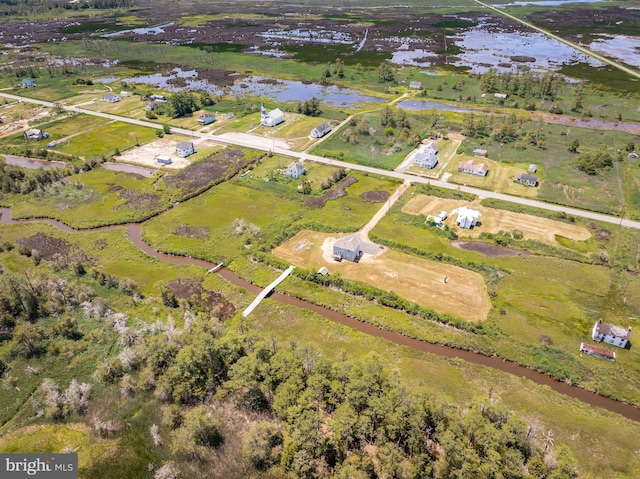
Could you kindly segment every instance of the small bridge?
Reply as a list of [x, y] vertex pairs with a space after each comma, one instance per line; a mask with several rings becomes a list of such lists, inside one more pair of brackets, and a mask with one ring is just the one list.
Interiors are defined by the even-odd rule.
[[245, 318], [252, 312], [265, 297], [273, 291], [278, 284], [279, 284], [293, 271], [294, 267], [290, 266], [275, 280], [264, 289], [254, 300], [243, 312], [242, 314]]

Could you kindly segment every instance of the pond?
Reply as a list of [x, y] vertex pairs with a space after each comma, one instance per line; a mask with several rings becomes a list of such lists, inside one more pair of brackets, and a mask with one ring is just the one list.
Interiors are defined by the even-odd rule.
[[461, 112], [480, 112], [484, 110], [468, 108], [455, 105], [450, 105], [436, 102], [416, 100], [404, 100], [395, 105], [399, 108], [406, 110], [418, 111], [425, 110], [433, 110]]
[[200, 79], [196, 70], [183, 70], [177, 67], [168, 74], [159, 73], [134, 77], [125, 81], [130, 84], [144, 84], [171, 91], [178, 91], [186, 88], [172, 83], [177, 78], [183, 78], [187, 89], [196, 90], [204, 90], [215, 95], [227, 95], [239, 98], [246, 97], [263, 97], [280, 102], [296, 102], [309, 100], [314, 97], [320, 99], [327, 105], [349, 109], [355, 109], [364, 103], [379, 103], [387, 101], [383, 98], [363, 94], [359, 91], [348, 88], [341, 88], [335, 85], [323, 85], [315, 83], [305, 83], [300, 81], [274, 80], [256, 76], [245, 77], [236, 81], [234, 85], [222, 88], [204, 79]]
[[115, 32], [104, 34], [100, 36], [104, 38], [112, 37], [124, 34], [131, 33], [139, 35], [146, 35], [144, 34], [156, 35], [161, 33], [165, 33], [164, 27], [172, 26], [175, 22], [171, 22], [153, 27], [144, 27], [127, 30], [123, 30]]
[[499, 71], [514, 71], [520, 66], [536, 71], [556, 70], [567, 64], [582, 62], [596, 67], [603, 66], [601, 62], [539, 32], [517, 32], [503, 30], [494, 24], [483, 23], [475, 27], [467, 29], [455, 37], [449, 38], [463, 51], [456, 55], [455, 66], [470, 66], [474, 73], [484, 73], [494, 67]]
[[480, 241], [451, 241], [451, 245], [458, 248], [470, 251], [475, 251], [490, 257], [501, 256], [519, 256], [517, 255], [527, 256], [531, 254], [526, 251], [509, 248]]
[[37, 169], [41, 168], [46, 170], [63, 168], [68, 165], [63, 162], [57, 161], [53, 161], [29, 158], [11, 155], [3, 155], [7, 164], [14, 165], [30, 169]]
[[589, 43], [588, 48], [592, 50], [612, 58], [620, 60], [628, 64], [636, 67], [640, 67], [640, 37], [636, 36], [613, 35], [605, 34], [598, 34], [599, 38]]

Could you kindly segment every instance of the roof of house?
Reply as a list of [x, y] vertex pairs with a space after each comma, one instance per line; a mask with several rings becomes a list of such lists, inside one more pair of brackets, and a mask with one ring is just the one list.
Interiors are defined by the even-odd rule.
[[277, 118], [283, 116], [283, 112], [278, 108], [276, 108], [268, 113], [267, 116], [270, 118]]
[[191, 142], [181, 142], [176, 145], [176, 149], [183, 150], [189, 149], [193, 149], [194, 147], [193, 143]]
[[211, 117], [215, 117], [215, 114], [210, 112], [201, 112], [198, 118], [204, 118]]
[[581, 343], [580, 350], [585, 352], [588, 354], [592, 354], [615, 360], [615, 352], [609, 350], [598, 346]]
[[464, 206], [459, 208], [457, 212], [458, 214], [458, 219], [468, 217], [476, 219], [480, 216], [480, 212], [476, 210], [473, 210], [467, 207]]
[[102, 98], [106, 100], [110, 100], [113, 99], [118, 98], [117, 95], [116, 95], [112, 93], [105, 93]]
[[474, 149], [473, 152], [475, 155], [482, 156], [486, 156], [487, 152], [487, 150], [483, 149]]
[[625, 329], [625, 328], [607, 323], [603, 323], [600, 319], [595, 326], [595, 331], [600, 334], [607, 336], [612, 336], [627, 340], [630, 340], [631, 328]]
[[488, 171], [488, 165], [485, 163], [475, 163], [474, 159], [469, 161], [467, 162], [462, 162], [459, 164], [459, 168], [465, 170], [475, 171], [480, 172], [484, 172]]
[[324, 122], [320, 123], [322, 124], [317, 125], [314, 129], [321, 133], [331, 131], [331, 128], [328, 123]]
[[33, 128], [25, 131], [25, 135], [28, 136], [36, 135], [36, 136], [41, 134], [43, 132], [39, 129], [35, 129]]
[[351, 251], [357, 251], [359, 248], [361, 243], [360, 239], [356, 236], [349, 236], [351, 237], [346, 237], [338, 239], [334, 244], [334, 249], [335, 247]]
[[516, 179], [517, 181], [526, 182], [532, 182], [537, 183], [538, 179], [537, 180], [537, 176], [529, 174], [523, 173], [521, 173], [517, 175]]
[[300, 162], [294, 162], [288, 165], [288, 170], [300, 172], [305, 171], [305, 169], [302, 163]]

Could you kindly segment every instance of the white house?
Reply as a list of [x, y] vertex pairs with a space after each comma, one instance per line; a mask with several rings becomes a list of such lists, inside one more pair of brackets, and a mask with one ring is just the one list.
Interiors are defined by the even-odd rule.
[[519, 173], [521, 174], [518, 174], [515, 180], [517, 182], [525, 185], [534, 187], [538, 185], [538, 180], [536, 175], [534, 175], [523, 173]]
[[420, 89], [421, 87], [421, 82], [419, 81], [411, 81], [409, 85], [411, 89]]
[[475, 210], [466, 207], [462, 207], [458, 209], [458, 215], [456, 223], [460, 228], [470, 229], [476, 225], [480, 214], [479, 211]]
[[471, 160], [467, 162], [463, 162], [459, 163], [458, 170], [460, 172], [482, 176], [486, 176], [488, 172], [488, 165], [485, 163], [478, 164]]
[[631, 328], [626, 329], [622, 327], [602, 322], [600, 319], [595, 324], [592, 331], [592, 340], [600, 342], [604, 342], [618, 347], [625, 348], [629, 341], [631, 332]]
[[180, 157], [184, 158], [189, 156], [192, 154], [196, 153], [195, 147], [193, 143], [191, 142], [181, 142], [176, 145], [176, 152]]
[[283, 122], [284, 122], [284, 116], [282, 111], [278, 108], [275, 109], [268, 113], [267, 112], [264, 104], [262, 104], [261, 111], [261, 125], [269, 127], [273, 127]]
[[130, 92], [126, 91], [121, 91], [120, 94], [121, 97], [124, 98], [129, 98], [131, 96]]
[[119, 96], [112, 93], [105, 93], [102, 98], [104, 102], [105, 101], [113, 103], [119, 102], [121, 100]]
[[310, 137], [315, 138], [320, 138], [324, 136], [329, 133], [332, 129], [329, 125], [328, 123], [324, 122], [312, 129]]
[[421, 167], [426, 168], [432, 169], [437, 165], [438, 161], [437, 155], [438, 151], [437, 145], [432, 141], [424, 146], [422, 150], [417, 153], [414, 158], [414, 163]]
[[290, 164], [289, 164], [285, 173], [286, 176], [296, 179], [305, 174], [306, 172], [305, 168], [301, 162], [294, 162]]
[[354, 262], [358, 262], [362, 252], [360, 247], [361, 243], [358, 237], [354, 236], [337, 239], [333, 246], [333, 251], [334, 259], [338, 261], [345, 259]]

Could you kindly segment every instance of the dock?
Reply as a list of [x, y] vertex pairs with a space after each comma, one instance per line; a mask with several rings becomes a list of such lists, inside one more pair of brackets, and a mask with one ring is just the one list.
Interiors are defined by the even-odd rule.
[[252, 312], [265, 297], [273, 291], [278, 284], [279, 284], [293, 271], [294, 267], [290, 266], [275, 280], [264, 289], [254, 300], [243, 312], [242, 314], [245, 318]]

